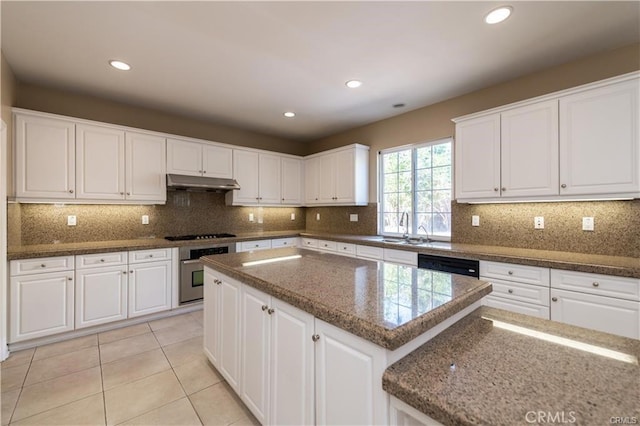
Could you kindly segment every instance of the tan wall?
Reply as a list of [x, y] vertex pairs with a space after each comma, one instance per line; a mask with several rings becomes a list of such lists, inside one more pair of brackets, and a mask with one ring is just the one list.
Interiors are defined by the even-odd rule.
[[[7, 127], [7, 159], [12, 159], [12, 152], [13, 130], [11, 108], [15, 105], [16, 97], [17, 82], [14, 73], [6, 60], [3, 53], [0, 52], [0, 90], [1, 116]], [[8, 161], [6, 169], [7, 173], [6, 179], [8, 194], [13, 194], [13, 184], [12, 161]]]
[[23, 108], [115, 124], [197, 138], [235, 145], [298, 155], [306, 154], [307, 147], [302, 143], [232, 127], [189, 118], [146, 108], [139, 107], [95, 97], [21, 82], [18, 87], [16, 106]]
[[630, 72], [640, 69], [640, 43], [605, 52], [555, 67], [445, 101], [397, 116], [312, 142], [309, 146], [309, 154], [357, 142], [370, 146], [370, 201], [375, 202], [377, 195], [376, 157], [378, 151], [387, 148], [448, 137], [454, 135], [454, 125], [451, 119], [456, 117], [557, 91]]

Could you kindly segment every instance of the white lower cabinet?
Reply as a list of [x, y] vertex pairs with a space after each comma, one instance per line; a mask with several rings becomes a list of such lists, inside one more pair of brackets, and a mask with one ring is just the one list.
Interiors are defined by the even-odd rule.
[[122, 265], [80, 270], [76, 272], [75, 295], [75, 328], [82, 328], [119, 320], [127, 318], [127, 264]]
[[405, 426], [440, 426], [443, 424], [419, 411], [393, 396], [390, 396], [390, 425]]
[[374, 425], [387, 423], [388, 395], [382, 390], [381, 379], [386, 367], [386, 352], [383, 348], [318, 319], [315, 320], [316, 344], [316, 424], [325, 425]]
[[170, 249], [162, 249], [162, 255], [154, 255], [160, 260], [148, 261], [149, 257], [144, 255], [147, 251], [150, 255], [156, 254], [157, 250], [144, 250], [129, 252], [129, 277], [128, 288], [129, 292], [128, 305], [129, 317], [135, 317], [171, 309], [172, 282], [171, 265], [171, 260], [162, 260], [163, 259], [171, 259], [171, 254]]

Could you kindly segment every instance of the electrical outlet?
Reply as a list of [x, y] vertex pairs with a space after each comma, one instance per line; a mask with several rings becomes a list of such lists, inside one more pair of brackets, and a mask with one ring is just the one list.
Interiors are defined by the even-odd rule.
[[534, 228], [537, 229], [544, 229], [544, 217], [534, 217]]
[[582, 230], [587, 231], [594, 231], [594, 217], [583, 217], [582, 220]]
[[67, 220], [67, 225], [70, 226], [76, 226], [77, 224], [77, 217], [74, 215], [68, 215]]
[[254, 222], [254, 215], [253, 213], [249, 213], [249, 220], [250, 222]]
[[144, 225], [148, 225], [149, 223], [149, 216], [147, 215], [142, 215], [141, 219], [141, 223]]
[[291, 220], [294, 221], [295, 219], [295, 213], [291, 213]]
[[353, 222], [358, 222], [358, 214], [350, 214], [350, 221]]
[[316, 220], [319, 221], [320, 221], [320, 213], [317, 213], [316, 216]]
[[480, 217], [477, 215], [472, 215], [472, 226], [476, 227], [480, 226]]

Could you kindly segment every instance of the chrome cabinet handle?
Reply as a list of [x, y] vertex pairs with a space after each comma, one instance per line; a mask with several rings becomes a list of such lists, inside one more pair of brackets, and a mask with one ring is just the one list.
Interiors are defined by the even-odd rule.
[[222, 281], [218, 279], [214, 279], [214, 283], [218, 285], [222, 284]]
[[120, 195], [124, 195], [124, 192], [120, 192]]
[[202, 173], [205, 174], [208, 172], [205, 170], [204, 169]]
[[504, 191], [502, 192], [506, 191], [506, 187], [502, 187], [501, 190], [502, 191]]
[[555, 302], [559, 301], [558, 300], [557, 297], [552, 297], [552, 301]]
[[134, 270], [130, 270], [129, 273], [132, 274], [134, 273]]
[[132, 194], [129, 192], [126, 193], [127, 197], [128, 196]]
[[494, 191], [497, 192], [499, 191], [499, 188], [498, 187], [494, 187]]
[[126, 274], [127, 274], [127, 271], [124, 271], [121, 273]]
[[39, 265], [43, 268], [44, 268], [47, 266], [44, 264]]
[[71, 189], [70, 188], [69, 193], [74, 193], [74, 191], [75, 190]]
[[267, 305], [262, 305], [261, 309], [263, 310], [261, 311], [265, 311], [269, 308], [268, 307]]
[[72, 277], [68, 277], [68, 280], [71, 281], [74, 279]]
[[321, 337], [317, 334], [313, 334], [315, 335], [312, 335], [312, 340], [313, 342], [317, 342], [320, 338]]
[[594, 282], [592, 283], [593, 287], [599, 287], [599, 283], [598, 282]]
[[513, 290], [512, 289], [508, 289], [508, 293], [512, 294], [513, 292]]
[[268, 314], [271, 315], [275, 312], [275, 309], [271, 308], [270, 307], [267, 311]]
[[513, 271], [508, 271], [509, 276], [510, 275], [513, 275]]
[[104, 259], [100, 259], [100, 262], [105, 262], [105, 260]]
[[149, 254], [149, 258], [152, 258], [153, 256], [153, 254]]
[[561, 184], [561, 188], [565, 188], [568, 186], [565, 184]]

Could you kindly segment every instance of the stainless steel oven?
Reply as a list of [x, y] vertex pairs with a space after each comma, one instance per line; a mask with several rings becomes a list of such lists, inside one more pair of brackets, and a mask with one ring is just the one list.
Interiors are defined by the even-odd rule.
[[180, 247], [180, 283], [179, 300], [181, 304], [201, 300], [203, 296], [204, 275], [202, 262], [199, 259], [200, 257], [235, 252], [235, 243], [228, 243], [226, 244], [210, 244], [199, 246]]

